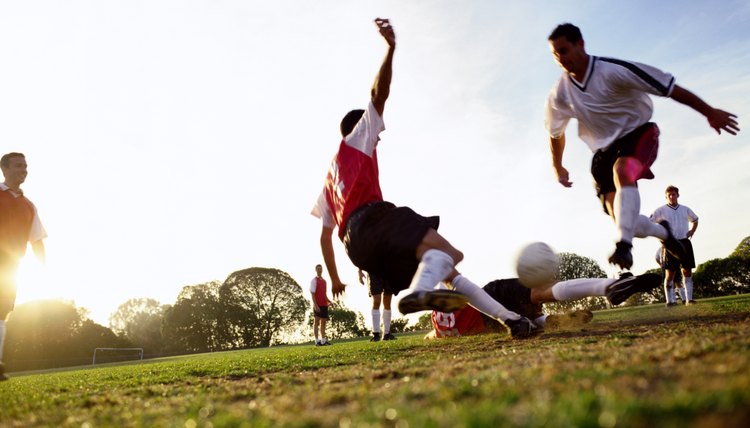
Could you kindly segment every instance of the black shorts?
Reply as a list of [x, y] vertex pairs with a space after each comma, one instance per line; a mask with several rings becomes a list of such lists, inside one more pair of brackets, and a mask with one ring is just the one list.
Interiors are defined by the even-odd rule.
[[351, 214], [346, 226], [343, 242], [348, 255], [353, 264], [368, 273], [383, 280], [384, 292], [395, 295], [400, 291], [408, 288], [417, 269], [419, 261], [416, 257], [416, 251], [429, 229], [437, 229], [439, 225], [439, 218], [421, 216], [408, 207], [397, 207], [391, 203], [383, 201], [369, 204], [361, 207]]
[[373, 275], [368, 273], [369, 295], [371, 297], [374, 295], [379, 295], [383, 293], [385, 288], [385, 280]]
[[535, 304], [531, 302], [531, 289], [524, 286], [515, 278], [511, 279], [506, 279], [496, 280], [486, 284], [483, 288], [492, 298], [502, 304], [505, 308], [529, 319], [533, 320], [543, 315], [543, 307], [541, 303]]
[[315, 317], [323, 319], [329, 319], [328, 306], [319, 306], [319, 310], [317, 311], [313, 311]]
[[678, 260], [667, 251], [663, 251], [662, 256], [663, 263], [661, 268], [671, 271], [676, 271], [680, 269], [695, 269], [695, 262], [694, 253], [691, 240], [686, 238], [679, 240], [685, 249], [685, 256], [681, 262]]
[[613, 168], [616, 161], [622, 157], [636, 157], [643, 165], [643, 170], [639, 172], [635, 179], [653, 179], [654, 175], [650, 168], [657, 158], [659, 142], [659, 127], [654, 123], [648, 122], [615, 141], [610, 146], [595, 153], [592, 160], [591, 173], [594, 179], [597, 195], [602, 203], [605, 213], [609, 214], [605, 202], [605, 194], [615, 192], [614, 173]]

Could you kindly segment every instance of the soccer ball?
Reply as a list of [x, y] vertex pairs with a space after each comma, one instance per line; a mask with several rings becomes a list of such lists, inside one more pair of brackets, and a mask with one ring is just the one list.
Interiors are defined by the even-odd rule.
[[524, 247], [518, 254], [516, 268], [519, 281], [525, 286], [532, 289], [549, 287], [555, 282], [559, 267], [559, 257], [548, 244], [541, 242], [534, 242]]

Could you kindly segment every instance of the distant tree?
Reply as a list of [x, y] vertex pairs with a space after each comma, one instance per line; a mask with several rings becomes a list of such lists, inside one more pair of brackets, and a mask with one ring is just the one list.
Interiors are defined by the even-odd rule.
[[206, 283], [183, 287], [174, 305], [165, 309], [163, 318], [162, 329], [165, 351], [181, 353], [186, 352], [209, 352], [233, 348], [236, 343], [232, 343], [222, 327], [222, 315], [224, 310], [219, 300], [219, 291], [221, 284], [218, 280]]
[[693, 275], [694, 285], [694, 296], [697, 298], [702, 298], [734, 294], [746, 293], [750, 292], [750, 257], [738, 255], [733, 255], [723, 259], [713, 259], [699, 265]]
[[283, 335], [291, 332], [303, 322], [308, 305], [303, 295], [302, 289], [290, 275], [277, 269], [255, 267], [233, 272], [221, 286], [219, 291], [220, 299], [226, 311], [226, 329], [242, 347], [268, 346], [282, 340]]
[[404, 317], [399, 317], [401, 318], [392, 319], [390, 329], [392, 334], [393, 333], [401, 333], [407, 331], [407, 325], [409, 321], [408, 319]]
[[412, 331], [417, 331], [432, 330], [433, 328], [431, 317], [431, 312], [425, 312], [420, 316], [418, 320], [409, 330]]
[[750, 236], [743, 239], [730, 256], [736, 256], [745, 258], [750, 259]]
[[7, 330], [3, 360], [8, 370], [25, 370], [71, 366], [90, 363], [94, 347], [119, 347], [124, 343], [110, 330], [85, 318], [86, 311], [75, 307], [72, 303], [59, 300], [40, 300], [17, 306], [6, 324]]
[[161, 328], [166, 306], [153, 299], [146, 298], [131, 299], [120, 305], [116, 311], [110, 316], [109, 323], [111, 329], [116, 333], [124, 336], [132, 343], [143, 348], [146, 354], [161, 353], [163, 344]]
[[[606, 278], [607, 276], [603, 269], [592, 259], [572, 253], [566, 253], [564, 252], [559, 254], [560, 258], [560, 265], [558, 273], [558, 279], [562, 281], [579, 278]], [[557, 302], [544, 304], [547, 312], [552, 313], [561, 313], [581, 309], [599, 310], [609, 307], [608, 301], [603, 297], [589, 297], [589, 298], [568, 302]]]
[[[364, 319], [362, 314], [349, 309], [342, 304], [337, 304], [329, 308], [329, 321], [326, 326], [326, 332], [329, 339], [346, 339], [360, 337], [367, 335], [368, 331], [366, 328]], [[313, 317], [311, 314], [310, 318], [311, 322]]]

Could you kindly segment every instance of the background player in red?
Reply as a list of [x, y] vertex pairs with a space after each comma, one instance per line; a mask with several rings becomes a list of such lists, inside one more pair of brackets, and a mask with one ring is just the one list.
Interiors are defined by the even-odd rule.
[[[389, 20], [377, 18], [374, 22], [389, 47], [372, 89], [370, 102], [365, 110], [353, 110], [346, 114], [339, 127], [343, 138], [329, 170], [322, 192], [311, 214], [322, 219], [321, 250], [331, 279], [334, 298], [346, 289], [338, 274], [332, 241], [333, 229], [338, 228], [338, 236], [343, 242], [350, 260], [359, 268], [385, 281], [386, 291], [394, 295], [408, 287], [410, 293], [399, 301], [399, 309], [403, 314], [432, 309], [450, 312], [465, 306], [467, 302], [486, 314], [505, 323], [515, 338], [531, 335], [535, 327], [529, 320], [509, 311], [490, 297], [479, 287], [457, 272], [454, 266], [463, 259], [463, 254], [437, 232], [439, 221], [438, 217], [423, 217], [407, 207], [397, 207], [392, 203], [384, 201], [380, 187], [377, 154], [379, 135], [385, 128], [382, 120], [385, 103], [390, 93], [393, 58], [396, 46], [396, 37]], [[455, 292], [434, 289], [442, 281], [448, 282]]]
[[[326, 328], [329, 317], [328, 309], [331, 302], [327, 296], [327, 284], [322, 275], [322, 265], [319, 264], [315, 266], [316, 275], [311, 282], [310, 289], [312, 300], [314, 318], [313, 323], [314, 336], [315, 340], [315, 345], [330, 345], [326, 333]], [[320, 333], [320, 339], [318, 338]]]
[[25, 197], [20, 187], [27, 177], [27, 164], [24, 154], [14, 152], [6, 154], [0, 158], [0, 166], [5, 180], [0, 186], [0, 381], [7, 379], [2, 362], [6, 328], [5, 323], [8, 316], [14, 308], [16, 296], [16, 286], [14, 278], [20, 261], [26, 253], [27, 243], [31, 243], [32, 249], [37, 259], [43, 262], [45, 258], [45, 248], [42, 240], [48, 236], [38, 216], [36, 208], [32, 202]]
[[712, 107], [688, 90], [676, 84], [673, 76], [649, 65], [588, 55], [580, 29], [568, 23], [558, 26], [548, 37], [553, 56], [564, 72], [552, 89], [546, 103], [545, 124], [550, 137], [551, 156], [558, 181], [565, 187], [570, 187], [572, 183], [562, 161], [565, 144], [565, 130], [570, 118], [578, 119], [578, 135], [589, 147], [594, 154], [591, 171], [596, 183], [597, 193], [607, 214], [614, 219], [618, 231], [616, 249], [609, 258], [609, 262], [628, 270], [633, 264], [631, 251], [633, 238], [653, 236], [662, 240], [668, 251], [679, 259], [685, 251], [673, 236], [668, 223], [655, 224], [640, 213], [640, 197], [636, 181], [655, 177], [650, 168], [657, 156], [659, 128], [651, 121], [653, 106], [648, 94], [669, 97], [700, 112], [719, 134], [722, 130], [733, 135], [740, 131], [735, 115]]

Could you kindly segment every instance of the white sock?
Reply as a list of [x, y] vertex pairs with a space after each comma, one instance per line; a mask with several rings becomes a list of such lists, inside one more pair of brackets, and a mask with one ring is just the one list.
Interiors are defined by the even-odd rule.
[[484, 291], [484, 290], [466, 278], [461, 275], [457, 275], [451, 282], [453, 289], [458, 292], [466, 296], [469, 300], [470, 305], [489, 316], [503, 321], [509, 319], [519, 319], [520, 315], [508, 310]]
[[635, 232], [635, 228], [640, 212], [640, 195], [637, 187], [633, 186], [628, 186], [617, 189], [614, 200], [614, 207], [616, 222], [619, 234], [617, 241], [622, 241], [632, 243]]
[[665, 288], [665, 295], [667, 303], [674, 303], [676, 302], [675, 295], [674, 286], [673, 282], [669, 282], [665, 281], [664, 290]]
[[686, 276], [684, 279], [684, 287], [687, 299], [687, 301], [689, 301], [693, 300], [693, 281], [691, 276], [689, 277]]
[[548, 315], [544, 314], [543, 315], [533, 320], [533, 323], [538, 327], [543, 329], [546, 324], [546, 320], [547, 316]]
[[611, 284], [617, 280], [613, 279], [605, 278], [594, 279], [582, 278], [559, 282], [554, 284], [551, 291], [554, 297], [557, 301], [571, 301], [580, 299], [585, 297], [596, 296], [604, 296], [606, 292], [606, 288]]
[[435, 249], [431, 249], [426, 251], [423, 255], [416, 272], [409, 287], [411, 291], [427, 291], [431, 290], [441, 281], [447, 278], [449, 274], [453, 271], [454, 265], [453, 259], [445, 252]]
[[650, 219], [643, 215], [639, 215], [636, 223], [635, 232], [634, 236], [640, 238], [651, 237], [655, 237], [663, 241], [667, 238], [667, 233], [666, 229], [657, 223], [652, 222]]
[[678, 287], [677, 289], [678, 295], [679, 293], [680, 298], [683, 303], [687, 302], [687, 301], [684, 284], [682, 287]]
[[380, 333], [380, 310], [378, 309], [373, 309], [372, 312], [372, 319], [373, 333]]
[[3, 320], [0, 320], [0, 362], [2, 362], [3, 356], [4, 343], [6, 331], [6, 327], [5, 323], [7, 323]]
[[391, 310], [388, 310], [384, 309], [383, 312], [383, 329], [385, 334], [389, 334], [390, 332], [391, 320]]

